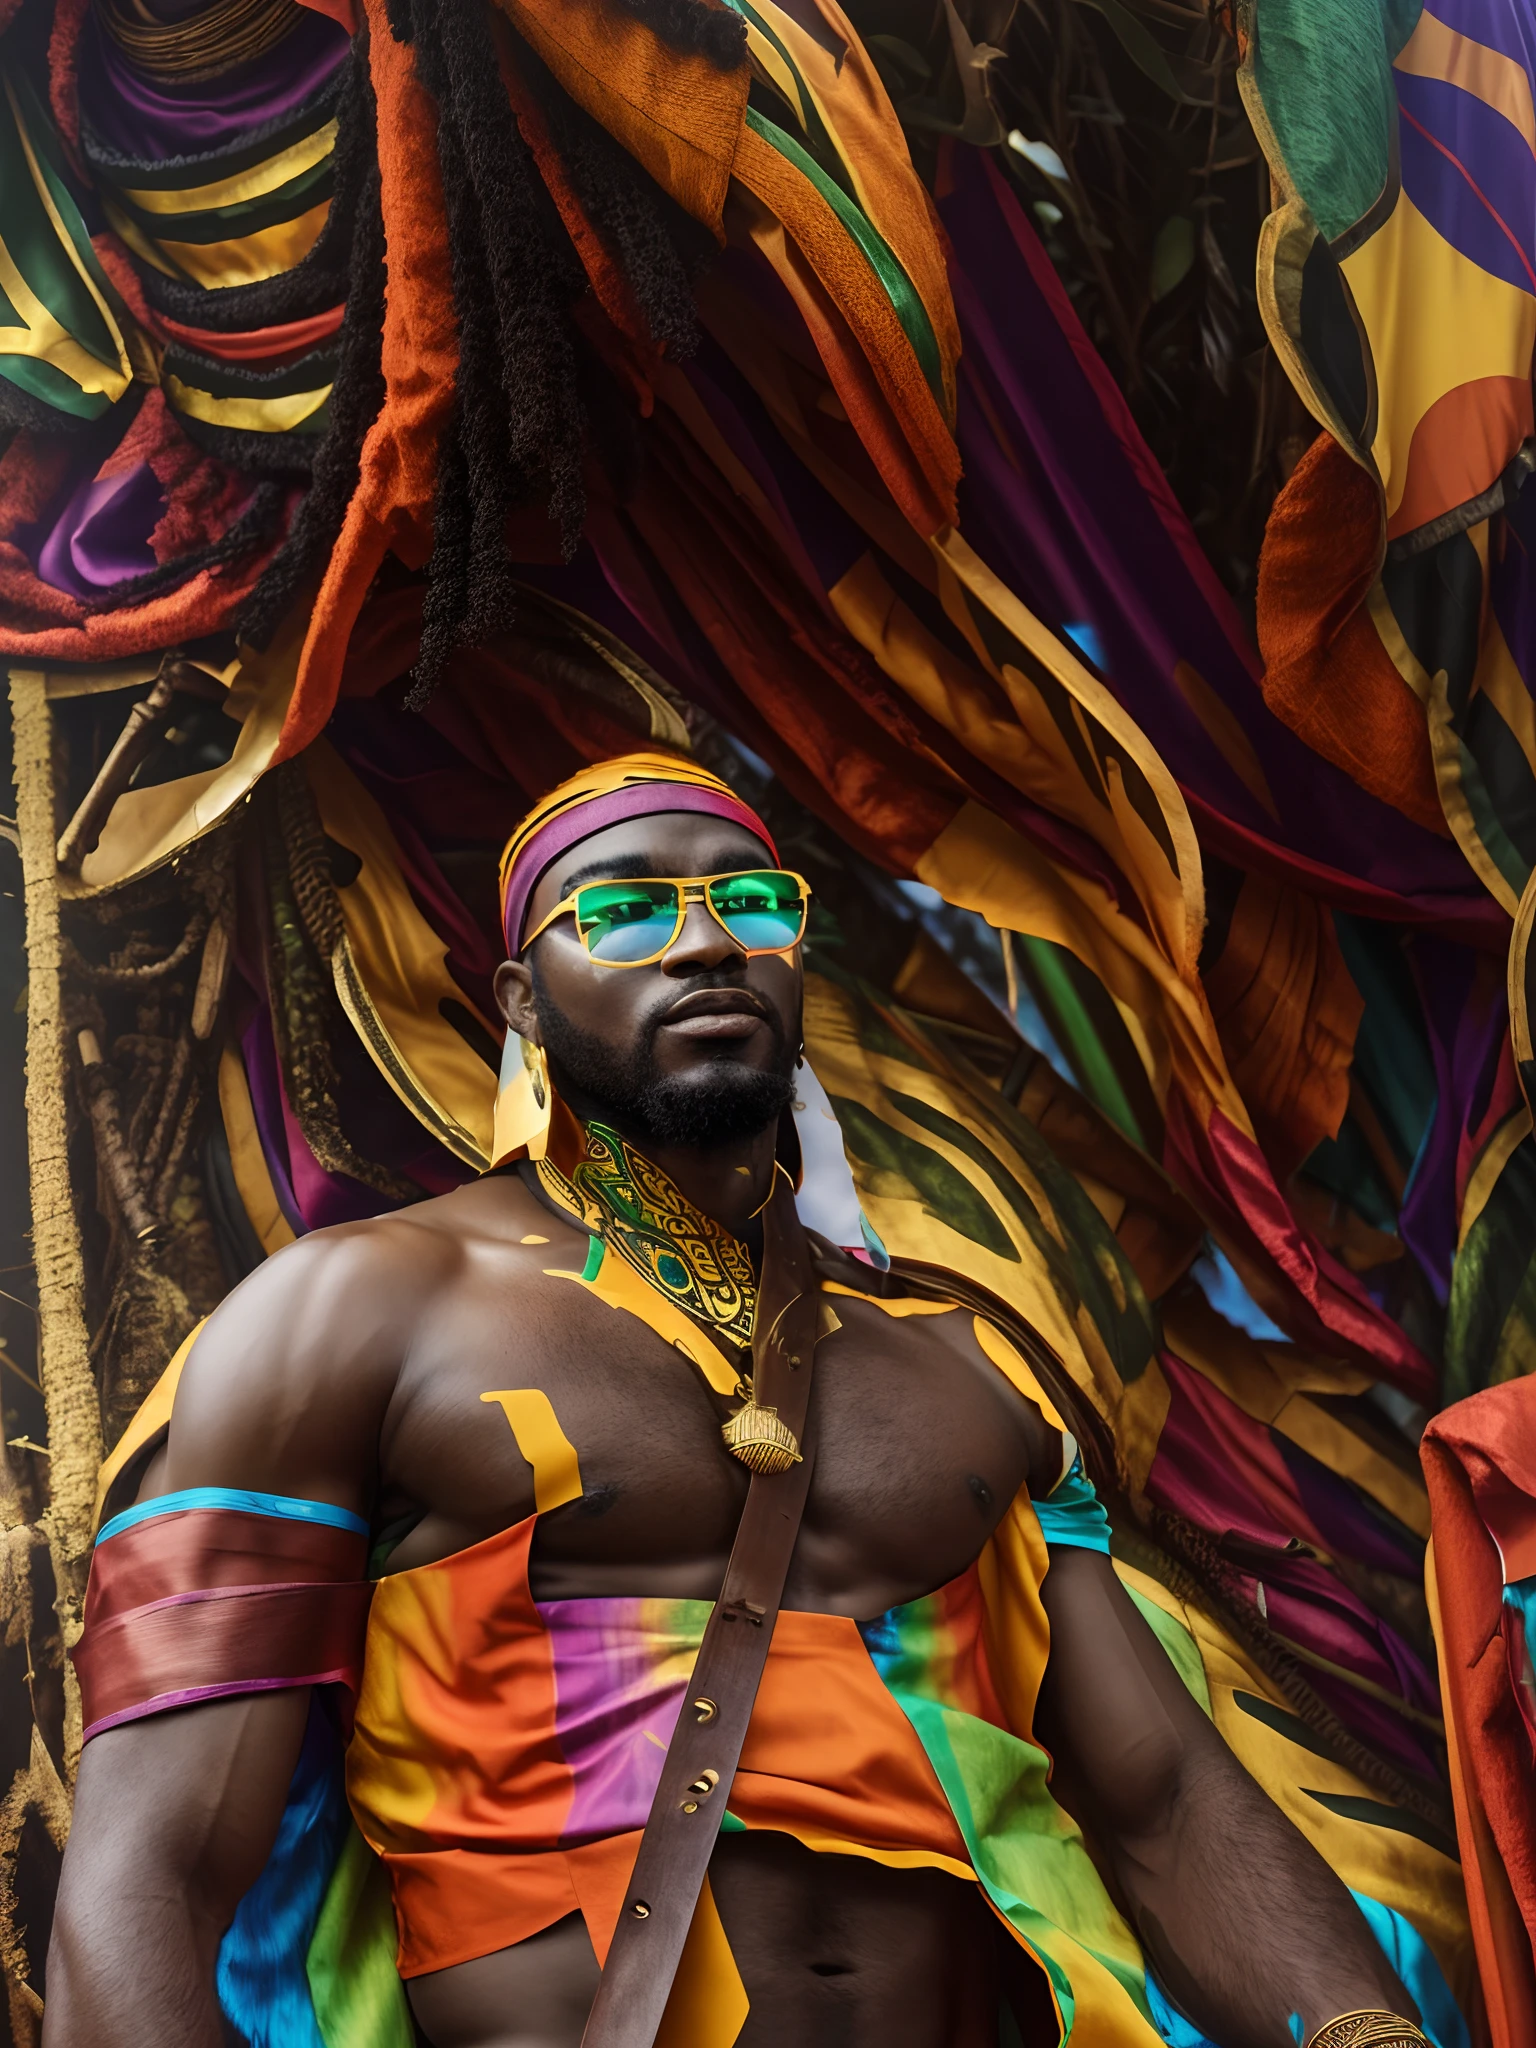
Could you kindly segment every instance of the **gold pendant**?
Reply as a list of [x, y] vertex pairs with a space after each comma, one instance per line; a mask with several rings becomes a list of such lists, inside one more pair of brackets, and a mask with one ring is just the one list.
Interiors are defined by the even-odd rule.
[[722, 1435], [732, 1454], [753, 1472], [771, 1476], [783, 1473], [801, 1460], [798, 1442], [792, 1431], [779, 1419], [776, 1409], [759, 1405], [750, 1400], [722, 1425]]

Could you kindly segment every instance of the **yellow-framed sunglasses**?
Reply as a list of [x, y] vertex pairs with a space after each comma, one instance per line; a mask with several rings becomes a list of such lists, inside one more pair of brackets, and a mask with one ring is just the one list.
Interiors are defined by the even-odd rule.
[[639, 967], [659, 961], [679, 938], [690, 904], [700, 901], [741, 950], [749, 956], [787, 951], [802, 940], [807, 920], [810, 885], [798, 872], [756, 867], [705, 877], [598, 880], [584, 883], [553, 908], [523, 943], [523, 951], [561, 917], [572, 913], [579, 939], [592, 960], [612, 967]]

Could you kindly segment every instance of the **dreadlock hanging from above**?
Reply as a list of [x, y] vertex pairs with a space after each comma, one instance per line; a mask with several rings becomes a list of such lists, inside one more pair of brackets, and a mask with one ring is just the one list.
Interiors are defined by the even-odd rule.
[[[583, 388], [606, 376], [577, 335], [570, 309], [588, 287], [588, 278], [519, 129], [504, 86], [486, 0], [392, 0], [389, 22], [398, 39], [413, 43], [422, 82], [435, 99], [459, 352], [453, 409], [439, 449], [434, 525], [420, 648], [407, 703], [424, 706], [455, 648], [485, 643], [509, 628], [514, 612], [514, 582], [507, 541], [508, 516], [518, 507], [545, 502], [568, 558], [578, 546], [586, 514], [583, 472], [588, 411]], [[701, 258], [700, 232], [607, 133], [574, 106], [524, 44], [516, 44], [518, 67], [538, 99], [580, 202], [622, 268], [657, 343], [683, 354], [697, 344], [689, 276]], [[715, 63], [742, 61], [745, 35], [736, 16], [698, 0], [667, 0], [652, 25], [670, 43], [705, 51]], [[651, 20], [651, 9], [636, 0], [629, 10]], [[734, 58], [716, 23], [726, 23]], [[607, 395], [592, 394], [607, 413]]]
[[616, 0], [623, 10], [647, 24], [662, 42], [682, 53], [703, 56], [719, 70], [730, 71], [746, 59], [747, 30], [744, 19], [715, 0]]
[[338, 112], [335, 208], [346, 207], [352, 218], [347, 294], [326, 434], [314, 454], [309, 489], [298, 507], [285, 540], [263, 572], [242, 613], [238, 630], [254, 647], [265, 648], [306, 582], [319, 570], [341, 530], [347, 507], [359, 479], [362, 446], [385, 398], [381, 356], [386, 271], [374, 96], [369, 68], [368, 35], [365, 27], [354, 40], [348, 80]]
[[541, 59], [524, 40], [512, 34], [519, 74], [539, 105], [580, 205], [625, 272], [653, 340], [677, 360], [695, 353], [699, 337], [691, 280], [714, 252], [713, 237], [644, 172], [619, 142], [561, 89]]
[[510, 510], [542, 489], [567, 549], [573, 551], [584, 517], [581, 471], [583, 418], [567, 309], [586, 284], [584, 271], [559, 222], [506, 98], [484, 0], [416, 0], [412, 8], [418, 71], [441, 111], [438, 134], [459, 348], [454, 407], [439, 454], [434, 553], [430, 567], [414, 693], [424, 701], [455, 645], [482, 643], [509, 625], [514, 605], [505, 531]]

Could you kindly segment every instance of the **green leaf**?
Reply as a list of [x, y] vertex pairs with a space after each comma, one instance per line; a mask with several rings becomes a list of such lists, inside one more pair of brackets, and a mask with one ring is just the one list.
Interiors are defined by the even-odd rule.
[[1174, 290], [1190, 270], [1195, 254], [1195, 231], [1193, 223], [1186, 215], [1174, 215], [1164, 223], [1155, 240], [1151, 260], [1151, 282], [1154, 301], [1161, 300]]
[[1172, 99], [1182, 101], [1185, 96], [1162, 47], [1151, 32], [1121, 0], [1081, 0], [1081, 4], [1094, 7], [1104, 18], [1128, 55], [1141, 71]]
[[898, 37], [887, 34], [872, 34], [864, 38], [866, 47], [890, 61], [893, 67], [911, 82], [920, 83], [928, 81], [932, 75], [931, 68], [925, 57], [910, 44]]

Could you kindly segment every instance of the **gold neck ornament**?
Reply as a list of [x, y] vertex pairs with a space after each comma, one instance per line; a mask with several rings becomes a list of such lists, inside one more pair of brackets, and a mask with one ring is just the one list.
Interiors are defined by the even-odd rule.
[[[753, 1336], [758, 1288], [750, 1257], [741, 1242], [688, 1200], [664, 1172], [631, 1147], [617, 1131], [596, 1121], [587, 1124], [585, 1152], [568, 1177], [547, 1156], [536, 1163], [540, 1184], [552, 1201], [595, 1234], [663, 1297], [735, 1345], [746, 1348]], [[757, 1405], [749, 1373], [743, 1373], [735, 1391], [744, 1404], [721, 1427], [730, 1453], [753, 1471], [779, 1473], [800, 1460], [799, 1444], [772, 1409]]]
[[538, 1162], [538, 1175], [547, 1193], [597, 1235], [664, 1297], [740, 1346], [751, 1342], [758, 1287], [750, 1258], [742, 1243], [688, 1200], [663, 1171], [637, 1151], [615, 1130], [597, 1121], [587, 1124], [585, 1155], [566, 1178], [547, 1156]]

